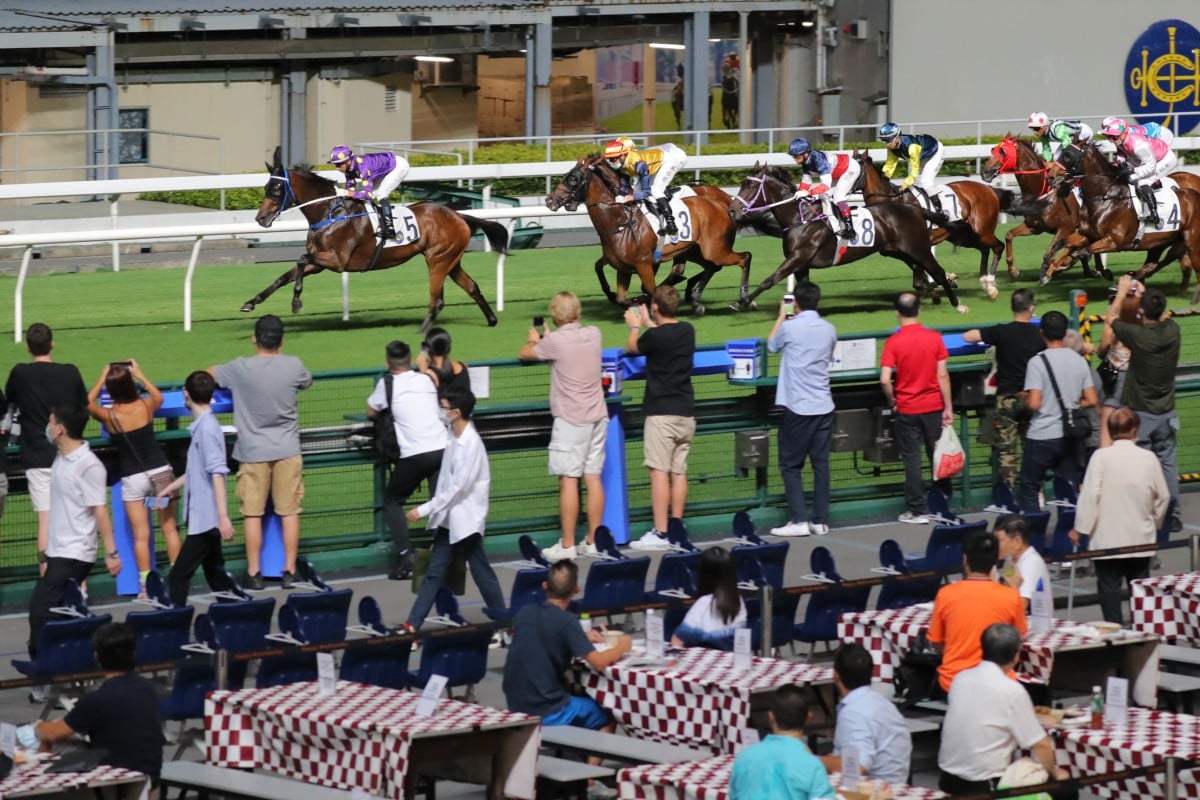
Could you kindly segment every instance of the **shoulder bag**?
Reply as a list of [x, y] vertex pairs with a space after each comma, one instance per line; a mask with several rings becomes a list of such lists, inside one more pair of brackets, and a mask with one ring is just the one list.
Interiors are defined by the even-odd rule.
[[1043, 363], [1060, 407], [1062, 419], [1063, 433], [1064, 438], [1070, 440], [1085, 440], [1091, 435], [1092, 427], [1085, 408], [1067, 408], [1062, 396], [1054, 374], [1046, 355], [1042, 352], [1039, 356]]

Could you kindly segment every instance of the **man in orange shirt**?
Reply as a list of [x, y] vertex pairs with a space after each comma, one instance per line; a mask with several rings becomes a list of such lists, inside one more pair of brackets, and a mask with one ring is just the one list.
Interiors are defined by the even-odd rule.
[[999, 556], [998, 540], [994, 533], [980, 533], [964, 541], [963, 580], [943, 587], [936, 596], [928, 636], [929, 641], [942, 653], [942, 663], [938, 669], [939, 685], [947, 693], [956, 674], [980, 664], [982, 658], [981, 635], [993, 623], [1002, 623], [1014, 626], [1024, 638], [1027, 630], [1024, 602], [1017, 590], [996, 582], [993, 572]]

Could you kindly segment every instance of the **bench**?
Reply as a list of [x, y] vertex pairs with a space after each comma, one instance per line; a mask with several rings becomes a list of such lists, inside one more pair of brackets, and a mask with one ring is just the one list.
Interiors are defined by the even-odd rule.
[[1159, 644], [1158, 651], [1160, 661], [1163, 661], [1194, 666], [1200, 666], [1200, 649], [1173, 645]]
[[1167, 703], [1173, 711], [1181, 708], [1190, 714], [1193, 708], [1193, 699], [1196, 693], [1200, 692], [1200, 677], [1166, 672], [1159, 672], [1158, 687], [1159, 691], [1167, 695]]
[[586, 800], [589, 781], [613, 777], [615, 773], [614, 769], [539, 754], [537, 762], [538, 797], [574, 797], [580, 800]]
[[206, 798], [211, 791], [225, 798], [237, 798], [241, 800], [272, 800], [289, 797], [302, 797], [306, 800], [350, 800], [352, 793], [319, 786], [283, 777], [249, 772], [194, 762], [174, 761], [163, 764], [161, 775], [164, 799], [168, 788], [180, 788], [179, 798], [184, 797], [189, 789], [196, 791], [201, 798]]
[[599, 756], [619, 762], [633, 764], [663, 764], [702, 760], [711, 757], [711, 753], [681, 746], [642, 740], [620, 735], [570, 726], [548, 726], [542, 728], [542, 744], [558, 751], [566, 751]]

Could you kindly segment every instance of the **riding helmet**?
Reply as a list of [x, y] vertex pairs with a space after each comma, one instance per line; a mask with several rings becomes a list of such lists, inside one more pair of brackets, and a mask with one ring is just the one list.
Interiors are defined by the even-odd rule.
[[349, 161], [355, 156], [350, 147], [345, 145], [337, 145], [331, 151], [327, 163], [337, 165]]
[[1122, 120], [1117, 119], [1102, 128], [1102, 135], [1112, 137], [1117, 137], [1127, 132], [1126, 124]]
[[892, 122], [887, 122], [880, 127], [878, 133], [878, 138], [885, 142], [890, 141], [900, 135], [900, 126]]
[[810, 152], [812, 148], [807, 140], [803, 138], [795, 138], [790, 144], [788, 150], [788, 155], [794, 157]]
[[1035, 112], [1029, 115], [1027, 123], [1028, 127], [1036, 130], [1044, 127], [1048, 125], [1050, 121], [1048, 115], [1043, 112]]
[[612, 141], [607, 144], [604, 153], [604, 158], [609, 159], [619, 158], [633, 150], [633, 141], [627, 137], [620, 137]]
[[1101, 123], [1100, 127], [1102, 131], [1114, 124], [1126, 125], [1125, 121], [1120, 117], [1113, 115], [1105, 118]]

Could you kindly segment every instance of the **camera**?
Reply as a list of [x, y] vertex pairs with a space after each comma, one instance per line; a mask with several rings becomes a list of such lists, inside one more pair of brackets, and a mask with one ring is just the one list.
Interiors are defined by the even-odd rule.
[[795, 299], [794, 295], [790, 294], [784, 294], [783, 301], [784, 314], [787, 318], [791, 318], [795, 316], [796, 312]]
[[544, 316], [540, 315], [532, 317], [532, 326], [539, 330], [544, 327]]
[[122, 368], [128, 370], [132, 369], [132, 361], [115, 361], [109, 364], [110, 369], [117, 368]]

